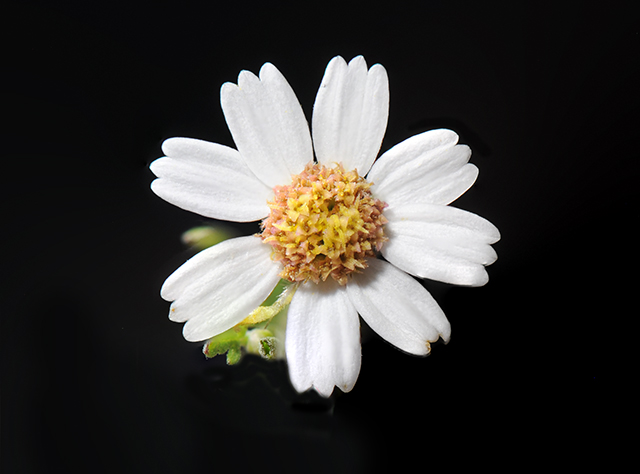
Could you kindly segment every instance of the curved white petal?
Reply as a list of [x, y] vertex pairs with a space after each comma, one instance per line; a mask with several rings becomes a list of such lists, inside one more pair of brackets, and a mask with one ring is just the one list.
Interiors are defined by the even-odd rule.
[[279, 280], [279, 274], [281, 267], [270, 259], [271, 247], [265, 244], [256, 236], [248, 236], [228, 240], [202, 251], [186, 262], [167, 278], [161, 290], [161, 296], [168, 301], [173, 301], [169, 316], [171, 320], [178, 322], [186, 322], [183, 332], [185, 339], [192, 341], [202, 341], [229, 329], [241, 321], [267, 298]]
[[358, 315], [347, 297], [344, 287], [340, 287], [333, 279], [317, 284], [303, 284], [297, 291], [289, 307], [285, 343], [291, 381], [295, 389], [301, 392], [313, 387], [317, 392], [326, 397], [330, 396], [335, 385], [345, 393], [352, 389], [358, 377], [361, 361], [360, 328]]
[[335, 162], [341, 162], [346, 170], [357, 169], [361, 176], [366, 175], [376, 157], [381, 145], [387, 125], [389, 101], [388, 80], [386, 70], [378, 63], [368, 70], [363, 56], [356, 57], [347, 65], [343, 58], [339, 56], [332, 59], [328, 65], [315, 101], [312, 120], [313, 142], [318, 161], [327, 166]]
[[387, 262], [375, 258], [367, 261], [369, 267], [360, 274], [355, 274], [347, 286], [348, 297], [367, 324], [383, 338], [403, 351], [417, 355], [425, 355], [429, 353], [429, 342], [435, 342], [440, 336], [447, 343], [451, 332], [450, 324], [443, 312], [433, 298], [421, 284], [405, 273]]
[[390, 205], [415, 203], [448, 204], [456, 199], [472, 186], [478, 175], [478, 168], [468, 162], [472, 151], [465, 145], [456, 145], [458, 136], [450, 130], [438, 129], [413, 136], [390, 149], [377, 160], [367, 178], [374, 185], [371, 189], [375, 196]]
[[238, 84], [224, 83], [221, 89], [221, 103], [224, 114], [235, 143], [248, 166], [258, 178], [270, 187], [289, 184], [291, 175], [301, 173], [305, 165], [313, 160], [313, 153], [308, 124], [301, 107], [292, 89], [282, 74], [269, 62], [262, 66], [258, 77], [248, 71], [242, 71], [238, 78]]
[[163, 151], [167, 156], [154, 161], [150, 166], [151, 171], [159, 178], [152, 182], [151, 189], [163, 199], [181, 208], [211, 218], [239, 222], [247, 222], [262, 219], [270, 213], [266, 202], [273, 197], [273, 192], [253, 174], [243, 161], [238, 151], [222, 145], [189, 138], [170, 138], [163, 143]]
[[382, 253], [387, 260], [399, 268], [413, 275], [459, 285], [481, 286], [487, 283], [488, 275], [484, 267], [494, 262], [498, 256], [489, 244], [499, 241], [500, 235], [498, 229], [488, 221], [472, 213], [448, 206], [428, 204], [409, 204], [387, 208], [384, 215], [389, 221], [384, 228], [389, 240], [382, 249]]

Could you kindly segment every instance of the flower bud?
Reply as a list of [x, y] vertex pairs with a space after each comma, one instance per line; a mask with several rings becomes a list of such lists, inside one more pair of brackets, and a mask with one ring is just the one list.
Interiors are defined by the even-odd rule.
[[266, 359], [273, 359], [276, 355], [277, 347], [278, 343], [272, 332], [266, 329], [255, 329], [247, 331], [247, 344], [246, 348], [248, 353], [256, 354]]
[[182, 243], [199, 251], [200, 251], [233, 237], [233, 232], [225, 226], [200, 226], [188, 230], [182, 234], [181, 239]]

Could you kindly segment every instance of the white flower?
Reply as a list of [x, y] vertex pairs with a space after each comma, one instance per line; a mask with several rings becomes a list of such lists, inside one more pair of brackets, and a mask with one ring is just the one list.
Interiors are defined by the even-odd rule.
[[[361, 362], [359, 315], [382, 337], [408, 354], [428, 355], [430, 343], [441, 337], [448, 342], [451, 326], [433, 298], [411, 275], [459, 285], [480, 286], [489, 281], [485, 267], [498, 258], [490, 245], [501, 238], [495, 226], [477, 215], [448, 206], [474, 183], [479, 170], [468, 162], [472, 151], [465, 145], [457, 145], [458, 136], [450, 130], [434, 130], [411, 137], [376, 158], [386, 129], [389, 100], [386, 70], [379, 63], [368, 69], [361, 55], [348, 64], [337, 56], [328, 65], [313, 108], [312, 136], [298, 99], [281, 73], [269, 62], [262, 67], [258, 78], [247, 70], [240, 73], [237, 84], [225, 83], [221, 89], [221, 106], [237, 148], [186, 138], [173, 138], [163, 142], [165, 156], [150, 164], [157, 179], [151, 184], [155, 194], [182, 208], [211, 218], [240, 222], [263, 220], [263, 234], [231, 239], [200, 252], [175, 271], [162, 286], [161, 296], [171, 302], [170, 319], [184, 323], [184, 337], [190, 341], [204, 341], [238, 324], [265, 300], [282, 276], [301, 283], [288, 309], [285, 346], [291, 382], [299, 392], [312, 388], [328, 397], [336, 386], [345, 392], [354, 388]], [[386, 261], [374, 258], [378, 249]]]

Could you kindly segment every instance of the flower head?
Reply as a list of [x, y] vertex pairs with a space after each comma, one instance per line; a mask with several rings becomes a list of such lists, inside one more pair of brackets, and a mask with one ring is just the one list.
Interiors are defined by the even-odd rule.
[[222, 107], [237, 149], [187, 138], [172, 138], [163, 143], [164, 156], [150, 165], [157, 178], [151, 185], [155, 194], [180, 207], [211, 218], [241, 222], [262, 220], [262, 234], [228, 240], [200, 252], [175, 271], [163, 285], [160, 295], [171, 303], [170, 319], [184, 323], [184, 337], [192, 342], [210, 339], [248, 320], [282, 278], [300, 285], [290, 299], [286, 329], [285, 349], [291, 381], [299, 392], [311, 388], [328, 397], [336, 386], [345, 391], [352, 390], [359, 373], [361, 359], [359, 315], [384, 339], [410, 354], [426, 355], [436, 339], [450, 340], [450, 324], [433, 298], [412, 276], [477, 287], [489, 281], [485, 268], [498, 258], [490, 245], [500, 239], [497, 228], [477, 215], [448, 206], [474, 183], [479, 170], [468, 162], [471, 152], [451, 130], [434, 130], [411, 137], [376, 158], [386, 129], [389, 98], [386, 70], [378, 64], [368, 69], [361, 55], [348, 63], [338, 56], [329, 63], [315, 101], [311, 134], [298, 100], [281, 73], [269, 62], [262, 67], [258, 78], [247, 70], [240, 73], [237, 84], [225, 83], [221, 90]]

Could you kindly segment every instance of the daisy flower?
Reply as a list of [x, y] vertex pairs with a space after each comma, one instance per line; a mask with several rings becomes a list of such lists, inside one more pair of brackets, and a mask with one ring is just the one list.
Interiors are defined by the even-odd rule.
[[237, 149], [189, 138], [170, 138], [163, 143], [164, 156], [149, 166], [157, 178], [150, 187], [158, 196], [181, 208], [210, 218], [239, 222], [262, 221], [262, 234], [229, 239], [197, 254], [169, 276], [162, 287], [160, 296], [171, 303], [170, 320], [184, 323], [183, 336], [189, 341], [204, 341], [240, 324], [267, 298], [282, 277], [296, 286], [287, 311], [285, 349], [291, 382], [300, 393], [311, 388], [328, 397], [336, 386], [346, 393], [354, 387], [361, 366], [360, 315], [375, 332], [402, 351], [421, 356], [429, 354], [431, 341], [450, 339], [450, 324], [432, 296], [413, 276], [459, 285], [482, 286], [489, 280], [485, 267], [498, 258], [491, 245], [501, 238], [495, 226], [475, 214], [448, 206], [474, 183], [479, 169], [468, 162], [471, 152], [453, 131], [441, 129], [418, 134], [394, 146], [376, 160], [387, 125], [389, 96], [387, 72], [379, 63], [368, 69], [362, 55], [347, 63], [340, 56], [330, 60], [316, 98], [310, 130], [299, 102], [284, 76], [270, 62], [263, 65], [258, 76], [242, 70], [237, 84], [225, 83], [221, 89], [221, 106]]

